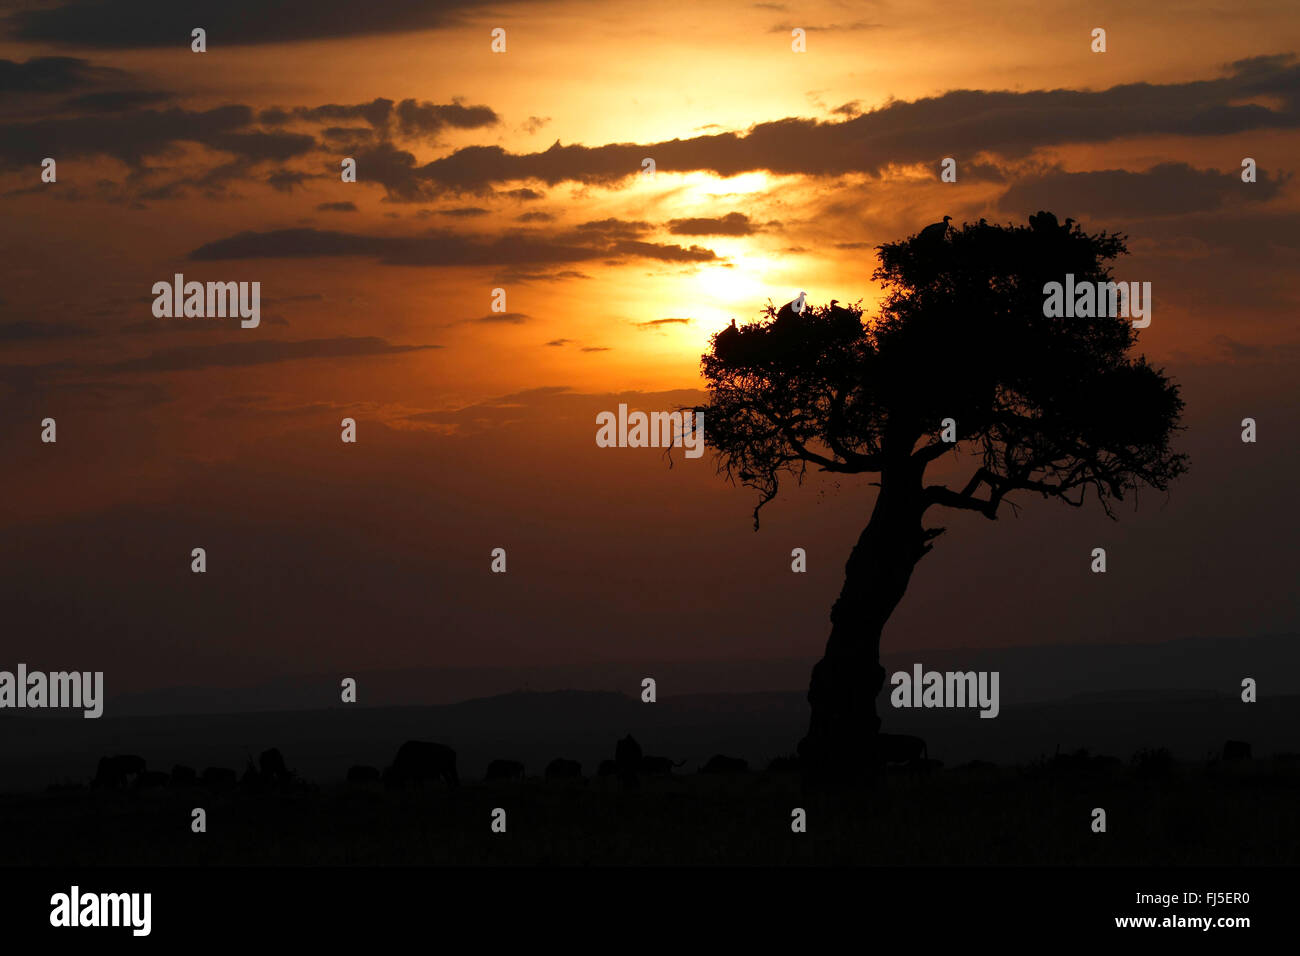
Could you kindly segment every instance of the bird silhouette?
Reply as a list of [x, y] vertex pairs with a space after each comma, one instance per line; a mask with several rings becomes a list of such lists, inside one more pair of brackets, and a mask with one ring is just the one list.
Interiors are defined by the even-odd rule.
[[782, 306], [777, 313], [777, 320], [794, 318], [802, 314], [806, 307], [805, 297], [806, 293], [801, 291], [798, 297]]
[[935, 242], [945, 240], [949, 228], [948, 224], [952, 217], [946, 214], [942, 221], [928, 225], [921, 231], [918, 238], [922, 241], [929, 242]]

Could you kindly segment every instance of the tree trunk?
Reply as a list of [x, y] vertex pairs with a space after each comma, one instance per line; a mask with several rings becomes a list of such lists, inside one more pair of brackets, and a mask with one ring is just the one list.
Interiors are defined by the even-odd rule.
[[876, 769], [876, 740], [881, 720], [876, 716], [875, 701], [887, 677], [879, 662], [879, 646], [883, 627], [905, 593], [915, 565], [932, 547], [920, 521], [924, 510], [921, 471], [905, 459], [881, 471], [881, 487], [872, 515], [846, 562], [845, 582], [831, 612], [832, 628], [823, 657], [813, 669], [808, 697], [812, 712], [808, 733], [799, 745], [800, 760], [811, 777], [849, 779]]

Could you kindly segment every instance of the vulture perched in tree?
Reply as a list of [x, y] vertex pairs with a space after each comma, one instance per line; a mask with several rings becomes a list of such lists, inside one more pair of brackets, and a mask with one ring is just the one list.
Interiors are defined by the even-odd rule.
[[802, 291], [798, 297], [782, 306], [777, 313], [777, 320], [788, 319], [795, 318], [802, 314], [806, 306], [806, 293]]
[[729, 326], [717, 334], [714, 350], [715, 355], [725, 360], [732, 352], [739, 340], [740, 334], [733, 316]]
[[1041, 210], [1036, 214], [1029, 216], [1029, 224], [1034, 231], [1040, 231], [1045, 232], [1050, 229], [1055, 230], [1060, 228], [1058, 221], [1053, 213]]
[[942, 221], [927, 226], [920, 233], [918, 239], [924, 242], [934, 242], [943, 241], [946, 237], [949, 228], [948, 224], [952, 217], [946, 214]]

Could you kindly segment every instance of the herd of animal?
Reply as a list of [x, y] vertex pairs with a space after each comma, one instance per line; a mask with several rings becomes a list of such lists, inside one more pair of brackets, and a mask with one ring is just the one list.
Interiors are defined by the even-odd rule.
[[[200, 787], [218, 792], [238, 787], [248, 790], [288, 790], [304, 784], [287, 766], [281, 752], [274, 747], [261, 753], [256, 763], [250, 758], [242, 776], [229, 767], [208, 767], [198, 774], [193, 767], [178, 764], [169, 772], [149, 770], [144, 759], [135, 755], [117, 755], [100, 758], [91, 789], [145, 790], [169, 787]], [[441, 783], [454, 788], [460, 784], [455, 750], [443, 744], [411, 740], [401, 745], [392, 763], [382, 771], [373, 766], [355, 765], [347, 771], [346, 782], [353, 786], [382, 785], [390, 789]], [[634, 786], [643, 778], [670, 776], [687, 761], [646, 754], [631, 733], [616, 742], [613, 758], [599, 761], [595, 776], [621, 780], [625, 785]], [[924, 773], [941, 768], [943, 762], [929, 759], [925, 740], [915, 736], [880, 734], [877, 739], [877, 757], [880, 764], [900, 766]], [[489, 763], [484, 778], [486, 783], [521, 782], [527, 778], [523, 762], [497, 758]], [[716, 753], [699, 767], [698, 773], [712, 775], [738, 775], [751, 771], [745, 759]], [[580, 761], [559, 757], [548, 762], [541, 776], [546, 782], [585, 780]], [[1094, 757], [1081, 750], [1076, 754], [1057, 754], [1050, 765], [1066, 768], [1085, 763], [1089, 766], [1114, 758]], [[1221, 759], [1228, 764], [1252, 759], [1250, 744], [1240, 741], [1226, 741]], [[798, 772], [798, 757], [777, 757], [768, 764], [768, 772]]]
[[[186, 765], [175, 765], [170, 772], [149, 769], [144, 759], [133, 754], [101, 757], [91, 787], [95, 789], [144, 790], [168, 787], [199, 787], [216, 791], [232, 789], [288, 789], [303, 783], [286, 765], [280, 750], [273, 748], [261, 753], [256, 763], [250, 758], [242, 776], [229, 767], [208, 767], [200, 773]], [[346, 783], [357, 786], [380, 785], [393, 789], [440, 782], [454, 788], [460, 784], [456, 751], [440, 743], [411, 740], [402, 744], [390, 765], [383, 770], [369, 765], [354, 765], [347, 770]], [[630, 733], [616, 743], [613, 759], [600, 760], [595, 772], [598, 778], [615, 778], [634, 786], [641, 778], [670, 776], [687, 762], [647, 753]], [[927, 769], [927, 764], [940, 765], [938, 761], [927, 761], [924, 740], [906, 735], [879, 735], [881, 761]], [[749, 773], [751, 767], [746, 759], [716, 753], [699, 767], [699, 774], [730, 775]], [[546, 765], [541, 776], [546, 782], [585, 779], [581, 762], [558, 756]], [[523, 762], [498, 758], [488, 764], [484, 782], [523, 781], [527, 776]], [[796, 772], [799, 768], [798, 757], [777, 757], [767, 765], [770, 772]]]
[[99, 760], [95, 775], [91, 782], [91, 789], [119, 790], [124, 789], [146, 790], [170, 787], [189, 787], [198, 786], [217, 791], [242, 786], [247, 789], [287, 788], [299, 782], [296, 775], [288, 769], [281, 753], [276, 747], [262, 752], [256, 765], [250, 758], [242, 778], [232, 768], [208, 767], [200, 774], [193, 767], [177, 764], [168, 772], [148, 769], [145, 759], [136, 755], [117, 755], [104, 757]]

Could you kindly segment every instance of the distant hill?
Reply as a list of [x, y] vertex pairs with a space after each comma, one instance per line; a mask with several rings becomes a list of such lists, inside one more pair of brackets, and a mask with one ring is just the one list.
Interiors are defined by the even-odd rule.
[[[1242, 676], [1255, 676], [1266, 695], [1300, 694], [1300, 634], [1224, 639], [1187, 639], [1144, 645], [1111, 644], [921, 651], [894, 651], [887, 636], [883, 662], [887, 671], [908, 670], [917, 662], [936, 670], [998, 670], [1001, 675], [1001, 692], [1004, 702], [1061, 701], [1080, 694], [1139, 691], [1146, 695], [1168, 691], [1234, 692]], [[804, 692], [814, 660], [794, 657], [773, 660], [595, 662], [582, 666], [461, 668], [366, 671], [346, 675], [358, 679], [358, 708], [442, 705], [519, 690], [550, 691], [566, 689], [638, 694], [642, 678], [653, 675], [662, 697], [696, 694], [742, 694], [763, 691]], [[238, 688], [184, 687], [116, 695], [109, 681], [107, 715], [118, 716], [315, 710], [339, 705], [340, 674], [291, 676]]]

